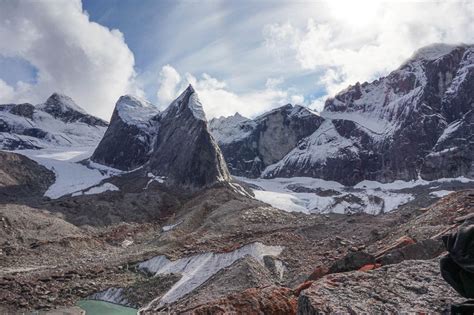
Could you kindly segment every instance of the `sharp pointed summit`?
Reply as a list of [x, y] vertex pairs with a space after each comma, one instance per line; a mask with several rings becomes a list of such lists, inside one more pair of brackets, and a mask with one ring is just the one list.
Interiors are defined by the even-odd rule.
[[92, 156], [93, 161], [123, 170], [132, 170], [142, 166], [155, 175], [167, 178], [167, 184], [194, 189], [211, 185], [217, 182], [230, 180], [230, 176], [219, 148], [209, 131], [207, 121], [200, 101], [193, 87], [189, 85], [187, 89], [161, 113], [152, 105], [129, 96], [122, 96], [117, 103], [109, 128], [104, 137]]

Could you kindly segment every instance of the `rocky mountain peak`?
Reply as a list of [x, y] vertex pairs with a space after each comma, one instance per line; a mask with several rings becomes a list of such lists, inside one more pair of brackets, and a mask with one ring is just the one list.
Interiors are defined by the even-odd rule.
[[[278, 163], [269, 167], [264, 173], [264, 177], [275, 177], [308, 176], [338, 181], [347, 185], [353, 185], [364, 179], [385, 182], [399, 179], [412, 180], [419, 177], [432, 179], [436, 178], [465, 175], [470, 177], [473, 162], [472, 148], [469, 144], [469, 123], [466, 114], [473, 108], [474, 100], [473, 86], [474, 82], [474, 45], [453, 45], [435, 44], [420, 49], [403, 65], [386, 76], [372, 82], [353, 85], [327, 100], [321, 116], [328, 120], [315, 133], [303, 141]], [[456, 126], [460, 126], [457, 134], [463, 135], [462, 141], [442, 141], [443, 145], [436, 145], [444, 135], [450, 134]], [[462, 143], [462, 149], [455, 143]], [[458, 162], [453, 163], [455, 156]]]
[[180, 115], [185, 112], [189, 111], [195, 118], [201, 120], [206, 121], [206, 117], [201, 103], [199, 99], [197, 94], [190, 83], [189, 85], [181, 94], [177, 99], [175, 99], [163, 113], [163, 117]]
[[89, 114], [82, 108], [70, 97], [66, 95], [58, 93], [53, 93], [46, 101], [46, 102], [37, 106], [38, 109], [49, 114], [55, 118], [60, 120], [66, 123], [81, 122], [93, 126], [97, 126], [106, 127], [108, 123], [100, 119]]
[[460, 49], [464, 49], [468, 46], [463, 44], [458, 45], [454, 45], [442, 43], [434, 43], [423, 47], [414, 52], [414, 54], [403, 64], [406, 64], [418, 60], [428, 61], [432, 61], [442, 57], [449, 54], [455, 50]]
[[93, 161], [123, 170], [132, 170], [142, 166], [154, 175], [166, 178], [166, 184], [192, 189], [205, 187], [217, 182], [230, 180], [230, 176], [219, 148], [215, 140], [210, 134], [202, 106], [194, 89], [190, 86], [160, 114], [156, 107], [131, 96], [123, 96], [118, 101], [107, 132], [91, 158]]
[[54, 92], [41, 107], [42, 110], [49, 113], [54, 116], [62, 114], [73, 111], [78, 112], [83, 114], [87, 114], [87, 112], [74, 102], [72, 98], [66, 95]]
[[205, 115], [195, 90], [190, 84], [187, 89], [174, 101], [170, 105], [160, 117], [160, 125], [158, 134], [152, 149], [152, 153], [148, 166], [153, 174], [166, 177], [168, 183], [191, 188], [198, 188], [208, 186], [218, 182], [230, 180], [230, 175], [221, 152], [216, 142], [210, 133]]

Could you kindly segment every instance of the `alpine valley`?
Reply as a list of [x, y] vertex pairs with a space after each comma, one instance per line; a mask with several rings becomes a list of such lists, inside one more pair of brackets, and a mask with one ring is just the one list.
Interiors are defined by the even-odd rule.
[[129, 94], [118, 99], [109, 123], [87, 113], [69, 97], [55, 92], [42, 104], [0, 104], [0, 314], [39, 314], [81, 314], [78, 302], [97, 300], [126, 306], [142, 314], [216, 314], [443, 313], [462, 298], [441, 278], [438, 261], [445, 251], [441, 238], [474, 216], [474, 45], [434, 44], [420, 49], [395, 71], [372, 82], [357, 83], [325, 101], [324, 111], [315, 112], [304, 106], [288, 104], [251, 119], [238, 114], [208, 120], [195, 90], [190, 84], [165, 110]]

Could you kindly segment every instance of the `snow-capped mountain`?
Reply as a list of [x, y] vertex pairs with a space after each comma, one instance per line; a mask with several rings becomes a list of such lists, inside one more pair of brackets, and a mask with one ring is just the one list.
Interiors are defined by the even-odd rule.
[[277, 162], [295, 147], [300, 140], [310, 135], [319, 127], [323, 120], [315, 113], [303, 106], [289, 104], [270, 111], [252, 120], [246, 118], [237, 113], [233, 116], [217, 118], [210, 121], [210, 129], [218, 143], [223, 153], [230, 171], [235, 175], [250, 177], [258, 177], [267, 166]]
[[302, 141], [279, 162], [268, 167], [262, 175], [267, 178], [301, 176], [314, 177], [337, 181], [347, 185], [353, 185], [363, 180], [392, 181], [397, 179], [408, 180], [419, 178], [433, 179], [443, 177], [474, 176], [474, 154], [472, 142], [472, 114], [474, 103], [474, 46], [463, 45], [453, 46], [442, 44], [435, 44], [421, 49], [399, 68], [388, 75], [370, 83], [357, 84], [348, 88], [327, 101], [321, 116], [326, 120], [313, 134]]
[[167, 184], [193, 188], [206, 186], [216, 182], [229, 180], [230, 176], [219, 148], [208, 130], [207, 121], [197, 94], [190, 85], [166, 110], [160, 113], [155, 107], [130, 96], [122, 96], [117, 103], [107, 132], [91, 157], [92, 161], [123, 170], [131, 170], [142, 167], [156, 176], [166, 179]]
[[94, 146], [100, 141], [108, 124], [104, 121], [88, 114], [73, 101], [70, 97], [55, 93], [48, 98], [46, 102], [35, 106], [29, 103], [19, 104], [10, 104], [0, 105], [0, 149], [10, 150], [25, 149], [37, 149], [60, 146], [75, 147]]

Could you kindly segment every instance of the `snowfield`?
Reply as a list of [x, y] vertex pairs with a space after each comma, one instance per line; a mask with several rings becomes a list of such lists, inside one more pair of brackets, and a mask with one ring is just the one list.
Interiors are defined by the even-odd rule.
[[99, 193], [109, 190], [119, 190], [114, 185], [106, 183], [100, 187], [89, 188], [97, 185], [106, 178], [122, 173], [122, 171], [107, 167], [96, 163], [84, 164], [78, 162], [90, 157], [95, 147], [89, 147], [75, 148], [69, 151], [67, 147], [58, 149], [26, 150], [18, 150], [13, 152], [24, 155], [49, 169], [55, 173], [56, 177], [55, 183], [46, 191], [45, 196], [52, 199], [56, 199], [68, 194], [81, 195], [82, 193], [87, 194]]
[[[433, 181], [418, 180], [414, 181], [395, 181], [391, 183], [381, 183], [374, 181], [363, 181], [352, 187], [348, 187], [334, 181], [327, 181], [320, 179], [304, 177], [265, 179], [252, 179], [240, 177], [234, 177], [238, 180], [251, 185], [255, 198], [282, 210], [291, 212], [316, 213], [337, 213], [344, 214], [362, 212], [374, 215], [389, 212], [415, 199], [415, 195], [411, 192], [407, 192], [408, 189], [424, 187], [428, 189], [431, 186], [438, 186], [442, 184], [455, 182], [464, 183], [474, 182], [474, 180], [468, 179], [464, 177], [444, 179]], [[429, 193], [433, 197], [443, 197], [452, 191], [441, 190]]]

